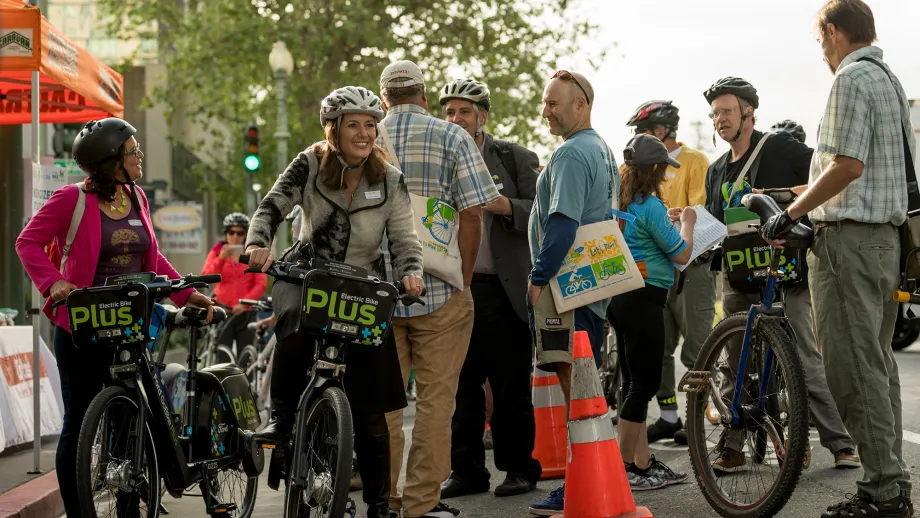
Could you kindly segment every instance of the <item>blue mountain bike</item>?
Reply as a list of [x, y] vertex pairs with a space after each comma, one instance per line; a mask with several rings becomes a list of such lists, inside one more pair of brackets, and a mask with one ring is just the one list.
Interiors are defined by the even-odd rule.
[[[783, 272], [780, 265], [780, 248], [770, 251], [770, 266], [761, 274], [762, 300], [747, 311], [729, 316], [716, 325], [702, 347], [693, 369], [683, 376], [678, 389], [687, 393], [687, 429], [692, 466], [699, 486], [710, 505], [723, 517], [741, 518], [774, 516], [781, 510], [794, 491], [806, 461], [808, 449], [808, 410], [806, 378], [796, 347], [795, 336], [785, 314], [781, 297]], [[741, 202], [764, 221], [783, 210], [769, 195], [750, 194]], [[786, 248], [804, 249], [811, 245], [813, 230], [802, 224], [798, 224], [783, 236]], [[707, 404], [718, 410], [719, 420], [715, 425], [706, 416]]]

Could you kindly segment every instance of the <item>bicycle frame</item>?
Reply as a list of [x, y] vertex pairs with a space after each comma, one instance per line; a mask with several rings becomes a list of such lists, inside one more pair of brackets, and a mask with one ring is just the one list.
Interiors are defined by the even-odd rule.
[[[751, 339], [756, 319], [760, 315], [769, 315], [774, 317], [785, 318], [784, 308], [780, 306], [773, 307], [778, 286], [776, 282], [780, 256], [776, 248], [771, 248], [771, 263], [767, 275], [766, 285], [760, 305], [753, 305], [749, 308], [746, 328], [741, 350], [731, 407], [727, 409], [730, 413], [732, 426], [741, 426], [742, 416], [741, 409], [741, 397], [748, 358]], [[758, 398], [758, 406], [762, 411], [766, 405], [765, 395], [772, 371], [774, 356], [772, 348], [767, 348], [763, 370], [761, 374]]]
[[[177, 434], [171, 418], [171, 413], [165, 392], [158, 378], [154, 376], [149, 359], [149, 351], [146, 346], [136, 346], [141, 353], [134, 363], [114, 365], [110, 369], [114, 380], [121, 383], [128, 390], [134, 389], [139, 405], [139, 429], [149, 427], [157, 451], [161, 453], [157, 457], [164, 469], [161, 475], [166, 482], [166, 489], [174, 496], [180, 496], [184, 489], [200, 481], [206, 473], [240, 461], [238, 453], [244, 444], [242, 434], [237, 442], [237, 447], [221, 458], [188, 462], [194, 456], [192, 436], [195, 426], [194, 420], [200, 403], [197, 392], [200, 377], [209, 373], [199, 371], [196, 350], [200, 329], [189, 326], [189, 370], [187, 398], [187, 412], [183, 412], [184, 421], [182, 425], [183, 435]], [[142, 464], [144, 435], [140, 434], [135, 450], [133, 462], [133, 475], [137, 475]], [[238, 431], [243, 430], [234, 412], [224, 414], [234, 421]], [[151, 395], [159, 401], [157, 408], [151, 405]], [[214, 383], [220, 384], [215, 377]]]

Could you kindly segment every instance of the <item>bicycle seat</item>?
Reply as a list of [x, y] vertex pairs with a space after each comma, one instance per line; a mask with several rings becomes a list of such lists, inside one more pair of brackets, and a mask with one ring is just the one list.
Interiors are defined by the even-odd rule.
[[[749, 210], [756, 214], [764, 222], [774, 215], [781, 214], [783, 210], [776, 201], [771, 196], [759, 194], [747, 194], [742, 199], [742, 204]], [[802, 249], [807, 248], [811, 245], [814, 235], [813, 230], [800, 222], [795, 224], [792, 228], [779, 237], [785, 241], [784, 247], [795, 249]]]
[[170, 306], [163, 305], [162, 307], [166, 314], [165, 319], [165, 323], [170, 326], [175, 325], [177, 317], [181, 313], [181, 308]]

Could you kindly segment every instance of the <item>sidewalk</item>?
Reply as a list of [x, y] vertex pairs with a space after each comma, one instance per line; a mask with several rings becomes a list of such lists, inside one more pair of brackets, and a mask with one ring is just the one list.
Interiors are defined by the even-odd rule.
[[41, 468], [43, 473], [39, 475], [28, 474], [34, 467], [32, 443], [10, 448], [0, 453], [0, 518], [45, 518], [62, 514], [63, 508], [58, 489], [56, 474], [54, 470], [55, 454], [58, 438], [55, 436], [42, 439]]

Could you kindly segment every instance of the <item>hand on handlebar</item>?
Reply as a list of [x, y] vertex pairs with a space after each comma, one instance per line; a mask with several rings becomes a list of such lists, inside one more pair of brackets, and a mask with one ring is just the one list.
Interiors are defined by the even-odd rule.
[[797, 222], [797, 221], [792, 218], [787, 211], [772, 216], [761, 226], [761, 232], [764, 238], [768, 241], [775, 242], [779, 236], [792, 228]]
[[77, 286], [63, 279], [61, 279], [53, 284], [50, 289], [50, 297], [56, 302], [61, 302], [66, 300], [70, 292], [78, 288]]
[[264, 273], [266, 272], [274, 261], [274, 257], [271, 249], [260, 247], [256, 245], [250, 245], [245, 252], [249, 255], [248, 263], [251, 268], [257, 269]]
[[214, 309], [214, 303], [210, 298], [199, 292], [195, 291], [189, 297], [187, 302], [188, 304], [202, 308], [207, 308], [207, 315], [205, 320], [208, 324], [212, 320]]
[[421, 278], [414, 275], [405, 275], [401, 281], [405, 294], [417, 297], [422, 295], [424, 288], [424, 282]]

